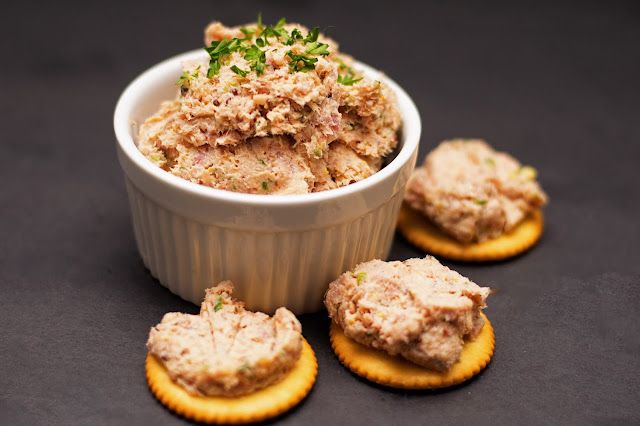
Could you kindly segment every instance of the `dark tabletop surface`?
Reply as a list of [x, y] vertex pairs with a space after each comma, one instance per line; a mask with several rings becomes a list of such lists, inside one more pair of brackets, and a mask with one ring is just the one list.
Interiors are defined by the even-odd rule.
[[[116, 158], [111, 116], [117, 97], [131, 79], [156, 62], [200, 45], [202, 28], [213, 18], [233, 25], [251, 20], [260, 9], [268, 22], [283, 17], [322, 27], [356, 58], [383, 69], [412, 95], [423, 117], [420, 158], [441, 139], [458, 136], [483, 138], [536, 167], [551, 201], [545, 212], [548, 226], [538, 246], [528, 254], [503, 263], [479, 266], [444, 262], [479, 283], [496, 288], [486, 312], [495, 325], [497, 348], [491, 367], [469, 383], [443, 392], [409, 393], [372, 386], [344, 370], [329, 349], [325, 313], [301, 316], [304, 333], [318, 355], [319, 375], [314, 390], [299, 407], [276, 421], [286, 424], [425, 424], [434, 422], [495, 424], [534, 423], [640, 423], [640, 171], [640, 2], [519, 3], [456, 2], [291, 1], [242, 1], [132, 1], [124, 3], [15, 2], [3, 5], [0, 20], [1, 77], [0, 116], [3, 153], [0, 162], [0, 424], [180, 424], [186, 422], [158, 404], [147, 390], [143, 369], [147, 332], [168, 311], [196, 312], [198, 308], [174, 296], [148, 275], [136, 251], [122, 176]], [[397, 235], [390, 258], [403, 259], [423, 255]]]

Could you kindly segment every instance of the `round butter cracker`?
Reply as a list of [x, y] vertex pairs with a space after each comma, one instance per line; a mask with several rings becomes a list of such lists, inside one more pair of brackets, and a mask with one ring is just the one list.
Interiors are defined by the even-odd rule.
[[236, 397], [200, 396], [192, 395], [179, 385], [173, 382], [164, 366], [151, 354], [147, 355], [145, 368], [147, 380], [151, 391], [160, 402], [171, 410], [191, 420], [209, 423], [243, 424], [261, 421], [277, 416], [287, 411], [302, 401], [310, 391], [315, 382], [317, 374], [317, 361], [313, 350], [307, 341], [303, 339], [303, 346], [300, 358], [292, 369], [281, 381], [246, 395]]
[[542, 212], [538, 209], [529, 215], [511, 231], [492, 239], [476, 243], [466, 244], [459, 242], [446, 234], [421, 214], [403, 203], [398, 220], [398, 229], [408, 241], [425, 251], [435, 256], [457, 261], [482, 262], [503, 260], [520, 254], [531, 248], [539, 239], [542, 234], [544, 222]]
[[443, 372], [427, 369], [398, 356], [392, 356], [383, 351], [374, 349], [360, 344], [347, 337], [339, 326], [332, 322], [330, 333], [331, 346], [342, 364], [358, 375], [379, 384], [395, 388], [415, 390], [434, 389], [452, 386], [463, 382], [476, 375], [488, 365], [494, 352], [495, 340], [493, 328], [486, 316], [482, 314], [485, 323], [481, 331], [474, 340], [465, 342], [460, 358], [448, 371]]

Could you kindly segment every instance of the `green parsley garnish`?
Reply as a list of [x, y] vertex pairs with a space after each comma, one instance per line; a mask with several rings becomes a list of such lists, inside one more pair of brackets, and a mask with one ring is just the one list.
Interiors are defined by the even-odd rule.
[[304, 39], [304, 38], [301, 31], [296, 28], [294, 28], [291, 33], [291, 34], [284, 44], [289, 46], [294, 44], [296, 42]]
[[211, 78], [219, 73], [221, 66], [221, 60], [228, 55], [242, 48], [241, 44], [243, 40], [236, 38], [230, 40], [226, 39], [217, 41], [212, 41], [210, 47], [205, 48], [210, 57], [209, 68], [207, 72], [207, 77]]
[[[274, 38], [289, 47], [299, 42], [304, 45], [304, 54], [297, 54], [290, 50], [286, 54], [290, 59], [289, 66], [291, 71], [307, 72], [314, 69], [318, 59], [314, 56], [326, 56], [330, 54], [328, 44], [318, 42], [319, 28], [315, 26], [305, 37], [299, 29], [295, 28], [290, 32], [285, 29], [286, 19], [282, 18], [274, 25], [264, 25], [261, 14], [258, 14], [257, 27], [243, 27], [239, 29], [245, 37], [212, 41], [210, 46], [205, 48], [210, 57], [209, 66], [207, 73], [207, 78], [212, 78], [220, 72], [222, 66], [229, 63], [228, 56], [236, 52], [243, 54], [244, 59], [249, 62], [250, 70], [255, 71], [257, 75], [262, 75], [266, 66], [266, 53], [261, 49], [270, 44], [269, 38]], [[234, 65], [230, 67], [233, 72], [244, 77], [250, 72]], [[178, 80], [181, 85], [188, 84], [189, 75], [185, 74]], [[346, 79], [350, 84], [359, 80], [351, 77]]]
[[182, 74], [179, 78], [176, 83], [176, 85], [183, 87], [189, 87], [193, 79], [197, 78], [199, 74], [200, 66], [198, 66], [194, 71], [190, 73], [189, 71], [185, 70], [184, 70]]
[[240, 30], [245, 36], [244, 40], [251, 40], [256, 32], [258, 30], [254, 29], [245, 27], [241, 27]]
[[160, 162], [165, 161], [165, 158], [163, 154], [161, 153], [157, 153], [159, 154], [152, 154], [148, 157], [154, 162]]
[[487, 164], [493, 167], [495, 167], [496, 163], [495, 165], [495, 161], [494, 159], [489, 157], [490, 158], [486, 158], [485, 161]]
[[315, 69], [315, 65], [318, 59], [309, 56], [296, 54], [291, 51], [289, 51], [285, 54], [290, 57], [289, 68], [290, 66], [291, 71], [307, 72]]
[[224, 302], [221, 296], [218, 296], [216, 303], [214, 306], [214, 312], [217, 312], [223, 308]]
[[260, 31], [262, 31], [263, 27], [263, 24], [261, 12], [259, 12], [257, 18], [257, 29]]
[[308, 36], [304, 39], [305, 43], [312, 43], [317, 41], [319, 34], [319, 27], [315, 27], [306, 35]]
[[256, 45], [253, 45], [247, 49], [245, 53], [244, 59], [249, 61], [251, 70], [255, 71], [257, 75], [261, 75], [263, 73], [266, 62], [266, 57], [265, 52], [259, 49]]
[[345, 75], [338, 75], [337, 82], [344, 85], [349, 86], [350, 86], [362, 80], [362, 77], [356, 78], [355, 77], [351, 72], [349, 72]]
[[289, 39], [289, 34], [284, 27], [286, 23], [286, 18], [282, 18], [273, 26], [266, 26], [261, 32], [260, 37], [264, 44], [270, 44], [268, 38], [270, 37], [274, 37], [279, 40], [282, 38]]
[[232, 67], [231, 65], [231, 70], [235, 73], [243, 77], [246, 77], [249, 71], [245, 71], [241, 69], [235, 65], [233, 65]]
[[263, 159], [259, 159], [259, 161], [263, 166], [267, 166], [267, 164], [265, 160]]
[[308, 46], [306, 50], [305, 49], [305, 53], [316, 55], [320, 55], [324, 56], [329, 55], [328, 46], [328, 44], [321, 43], [316, 41], [309, 43], [306, 45]]
[[335, 62], [339, 64], [339, 70], [348, 70], [349, 68], [341, 59], [337, 58], [335, 58], [334, 61]]
[[269, 190], [268, 189], [268, 182], [266, 181], [262, 181], [261, 184], [262, 189], [265, 191]]
[[488, 200], [484, 199], [478, 199], [474, 200], [475, 203], [479, 205], [484, 205], [488, 203]]
[[[345, 85], [350, 86], [362, 80], [362, 77], [356, 78], [353, 69], [345, 64], [343, 61], [338, 58], [337, 57], [334, 61], [338, 63], [339, 74], [337, 80], [338, 83]], [[344, 74], [340, 74], [340, 71], [347, 72]]]
[[365, 272], [357, 272], [356, 275], [357, 285], [360, 285], [367, 277], [367, 273]]

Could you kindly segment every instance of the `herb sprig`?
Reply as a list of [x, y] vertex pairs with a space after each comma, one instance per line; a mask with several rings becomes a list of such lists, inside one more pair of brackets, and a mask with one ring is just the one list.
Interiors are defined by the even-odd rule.
[[217, 300], [214, 306], [214, 312], [217, 312], [223, 308], [224, 302], [222, 296], [218, 296]]
[[187, 71], [189, 70], [184, 70], [182, 74], [178, 79], [175, 84], [182, 87], [189, 87], [191, 83], [192, 80], [198, 77], [200, 69], [199, 65], [196, 69], [191, 72]]
[[[317, 41], [319, 34], [319, 27], [314, 27], [302, 41], [306, 48], [304, 52], [306, 54], [297, 54], [290, 50], [285, 54], [290, 58], [289, 65], [291, 71], [307, 72], [313, 70], [318, 59], [310, 55], [325, 56], [331, 54], [328, 50], [329, 45], [325, 43], [321, 43]], [[296, 40], [300, 40], [302, 35], [299, 31], [295, 34]], [[293, 39], [293, 30], [292, 33], [292, 38], [289, 40]]]
[[337, 79], [338, 83], [348, 86], [350, 86], [362, 80], [362, 77], [356, 78], [355, 74], [353, 69], [347, 65], [340, 59], [335, 60], [339, 65], [338, 69], [339, 73]]
[[367, 277], [367, 273], [363, 271], [356, 273], [356, 277], [357, 285], [360, 285]]
[[[305, 72], [313, 70], [318, 60], [317, 56], [329, 56], [329, 44], [318, 42], [319, 28], [315, 26], [305, 37], [300, 30], [295, 28], [290, 32], [285, 29], [286, 19], [282, 18], [274, 25], [264, 25], [259, 13], [256, 27], [243, 27], [239, 29], [245, 37], [212, 41], [210, 46], [205, 48], [210, 57], [209, 66], [207, 73], [207, 78], [212, 78], [219, 73], [223, 65], [228, 63], [230, 55], [235, 52], [240, 52], [249, 63], [250, 70], [255, 71], [257, 75], [261, 75], [264, 71], [266, 64], [266, 54], [262, 48], [271, 44], [270, 39], [274, 39], [288, 46], [292, 46], [297, 43], [301, 43], [304, 47], [304, 53], [296, 53], [292, 50], [287, 51], [285, 55], [289, 57], [289, 65], [291, 72]], [[243, 77], [247, 76], [249, 72], [234, 65], [230, 67], [233, 72]], [[186, 75], [182, 82], [186, 81]]]
[[233, 65], [232, 67], [231, 65], [231, 70], [235, 73], [243, 77], [246, 77], [249, 71], [246, 71], [241, 69], [235, 65]]
[[362, 80], [362, 76], [357, 78], [350, 72], [346, 73], [348, 74], [342, 75], [338, 75], [337, 79], [338, 83], [348, 86], [351, 86], [358, 82]]
[[226, 58], [230, 54], [241, 49], [243, 40], [236, 38], [231, 39], [225, 39], [211, 42], [211, 46], [205, 48], [210, 57], [209, 67], [207, 73], [207, 77], [211, 78], [219, 73], [222, 63]]
[[266, 56], [265, 52], [259, 49], [256, 45], [251, 45], [245, 52], [244, 59], [248, 61], [250, 65], [250, 69], [256, 72], [257, 75], [261, 75], [263, 73], [266, 62]]
[[315, 69], [315, 65], [319, 59], [309, 56], [300, 54], [296, 54], [289, 50], [286, 54], [291, 59], [289, 62], [289, 67], [291, 71], [307, 72]]

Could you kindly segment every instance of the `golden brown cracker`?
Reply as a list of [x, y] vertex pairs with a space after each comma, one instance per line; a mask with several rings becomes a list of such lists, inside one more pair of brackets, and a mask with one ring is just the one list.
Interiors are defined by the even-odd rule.
[[398, 229], [407, 240], [426, 252], [436, 256], [452, 260], [482, 262], [503, 260], [520, 254], [531, 248], [539, 239], [542, 234], [544, 222], [542, 212], [538, 210], [534, 211], [512, 230], [496, 238], [477, 243], [465, 244], [457, 241], [443, 232], [424, 216], [407, 205], [403, 203], [398, 220]]
[[315, 382], [317, 374], [317, 361], [313, 350], [307, 342], [303, 339], [303, 348], [299, 359], [291, 371], [280, 381], [267, 387], [243, 396], [235, 397], [222, 397], [196, 396], [189, 393], [183, 388], [171, 380], [165, 367], [153, 355], [148, 354], [146, 360], [146, 376], [151, 391], [160, 402], [171, 410], [187, 418], [198, 422], [215, 423], [240, 424], [256, 422], [275, 417], [287, 411], [296, 405], [309, 393]]
[[347, 337], [339, 326], [332, 322], [330, 333], [330, 337], [332, 348], [343, 365], [360, 376], [379, 384], [391, 387], [405, 389], [433, 389], [451, 386], [464, 382], [477, 374], [488, 365], [494, 352], [495, 342], [493, 327], [487, 318], [482, 314], [485, 321], [483, 328], [479, 334], [474, 340], [465, 342], [460, 358], [448, 371], [443, 372], [427, 369], [398, 356], [392, 356], [383, 351], [374, 349], [360, 344]]

